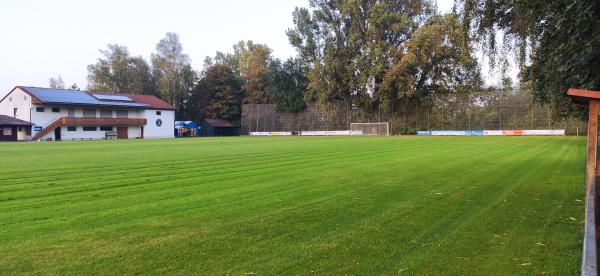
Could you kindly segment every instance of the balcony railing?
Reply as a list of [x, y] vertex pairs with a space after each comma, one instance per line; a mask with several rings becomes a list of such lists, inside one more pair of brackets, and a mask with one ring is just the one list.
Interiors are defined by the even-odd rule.
[[92, 126], [142, 126], [146, 125], [147, 121], [146, 119], [141, 119], [119, 118], [107, 118], [85, 117], [63, 117], [60, 119], [63, 125], [69, 125]]

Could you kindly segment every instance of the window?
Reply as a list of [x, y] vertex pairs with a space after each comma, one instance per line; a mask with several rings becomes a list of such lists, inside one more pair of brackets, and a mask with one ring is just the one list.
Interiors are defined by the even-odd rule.
[[14, 108], [14, 117], [17, 117], [17, 114], [18, 108]]
[[103, 118], [112, 118], [112, 110], [100, 110], [100, 117]]
[[67, 131], [77, 131], [77, 127], [75, 126], [67, 126]]
[[22, 132], [23, 131], [22, 127], [18, 127], [18, 132]]
[[60, 108], [58, 107], [53, 107], [52, 110], [52, 112], [56, 113], [60, 112]]
[[9, 97], [9, 102], [12, 102], [12, 97]]
[[30, 136], [31, 135], [32, 131], [31, 127], [26, 127], [26, 135]]
[[45, 112], [45, 111], [44, 107], [36, 107], [36, 112]]
[[128, 111], [126, 110], [117, 110], [116, 112], [117, 118], [128, 118]]
[[68, 109], [68, 115], [66, 116], [71, 117], [75, 117], [75, 110], [73, 109]]
[[7, 127], [3, 129], [3, 135], [6, 136], [12, 136], [12, 129], [11, 127]]
[[97, 131], [97, 127], [83, 127], [83, 131]]
[[113, 127], [109, 126], [101, 126], [100, 129], [100, 131], [113, 131]]
[[156, 111], [156, 115], [160, 116], [161, 115], [161, 111]]
[[95, 119], [96, 115], [96, 110], [94, 109], [83, 109], [83, 117], [94, 117]]

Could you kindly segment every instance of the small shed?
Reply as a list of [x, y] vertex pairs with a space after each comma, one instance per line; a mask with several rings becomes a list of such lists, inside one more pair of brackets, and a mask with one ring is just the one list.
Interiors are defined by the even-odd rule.
[[220, 119], [205, 119], [201, 127], [201, 136], [239, 136], [239, 129], [232, 123], [228, 121]]
[[31, 139], [31, 130], [32, 124], [28, 122], [12, 117], [4, 115], [0, 115], [0, 141], [23, 141]]
[[200, 129], [197, 123], [196, 123], [192, 121], [176, 121], [175, 124], [175, 136], [178, 137], [192, 137], [199, 136], [200, 134]]

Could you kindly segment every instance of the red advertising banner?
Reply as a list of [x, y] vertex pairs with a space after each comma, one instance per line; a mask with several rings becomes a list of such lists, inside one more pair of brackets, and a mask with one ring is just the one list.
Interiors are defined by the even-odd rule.
[[523, 134], [523, 130], [503, 130], [502, 133], [503, 136], [522, 136]]

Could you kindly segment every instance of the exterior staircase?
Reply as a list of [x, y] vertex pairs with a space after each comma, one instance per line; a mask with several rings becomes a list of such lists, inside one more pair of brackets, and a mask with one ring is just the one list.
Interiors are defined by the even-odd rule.
[[84, 126], [145, 126], [147, 122], [147, 119], [114, 118], [106, 118], [84, 117], [61, 117], [35, 134], [31, 140], [36, 141], [40, 139], [52, 131], [59, 127], [67, 125]]

